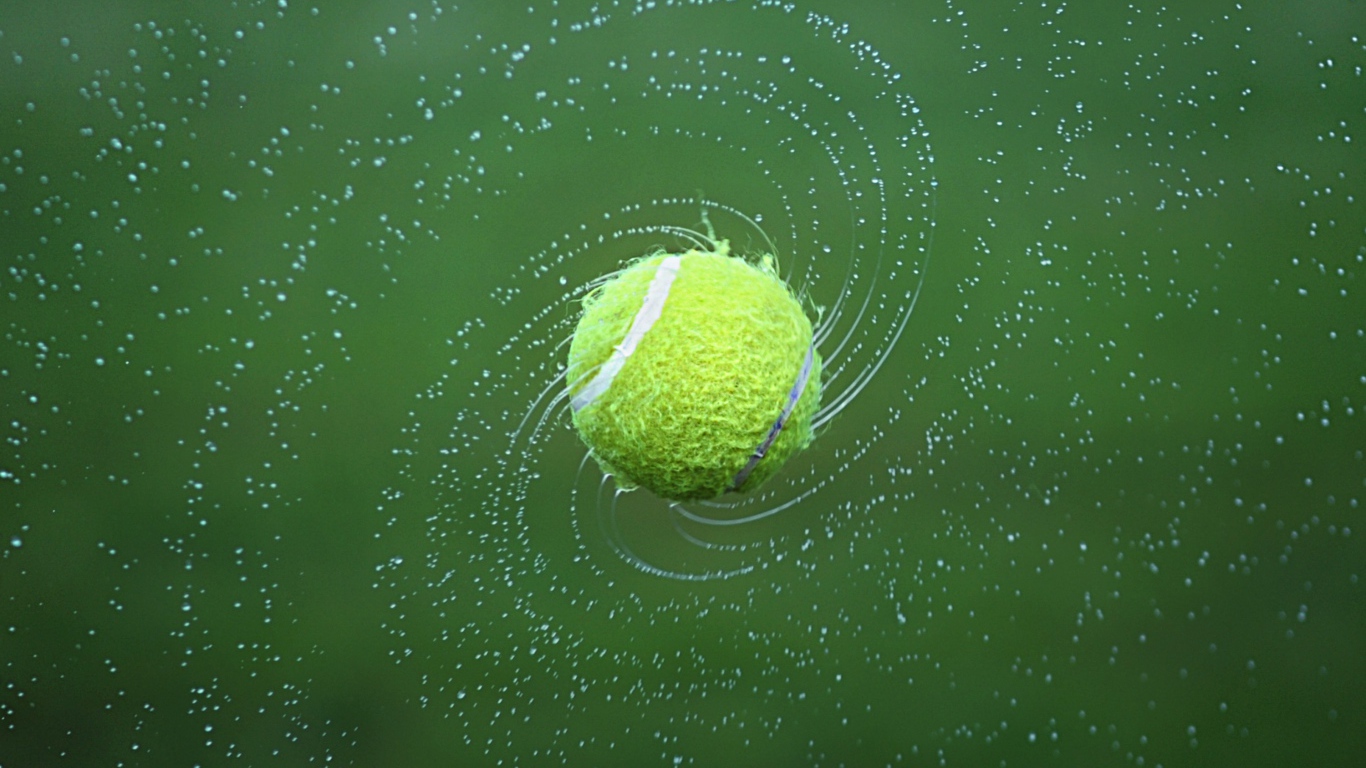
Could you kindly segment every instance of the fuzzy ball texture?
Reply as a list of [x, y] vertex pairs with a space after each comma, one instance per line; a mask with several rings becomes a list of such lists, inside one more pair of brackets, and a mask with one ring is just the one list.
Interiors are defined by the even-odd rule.
[[767, 257], [757, 265], [729, 255], [724, 241], [713, 253], [693, 249], [683, 254], [657, 253], [635, 262], [588, 295], [569, 350], [567, 378], [575, 426], [600, 465], [624, 487], [641, 486], [666, 499], [695, 500], [757, 488], [812, 440], [812, 419], [819, 405], [821, 359], [812, 346], [812, 324]]

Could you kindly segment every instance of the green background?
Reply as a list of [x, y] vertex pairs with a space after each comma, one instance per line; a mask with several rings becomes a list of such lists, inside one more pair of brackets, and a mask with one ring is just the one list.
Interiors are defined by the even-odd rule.
[[[1111, 4], [973, 2], [304, 4], [264, 3], [7, 4], [0, 8], [0, 643], [0, 765], [643, 765], [1353, 765], [1366, 747], [1366, 612], [1362, 594], [1366, 363], [1366, 216], [1362, 216], [1363, 14], [1359, 2]], [[758, 243], [749, 215], [775, 240], [790, 278], [828, 312], [831, 391], [852, 399], [759, 499], [710, 512], [734, 516], [798, 499], [777, 516], [723, 530], [688, 523], [642, 492], [614, 499], [570, 429], [556, 381], [582, 286], [653, 245], [679, 245], [662, 227], [699, 227], [702, 209], [739, 246]], [[746, 570], [734, 578], [687, 580], [647, 573], [613, 551], [623, 544], [674, 576]]]

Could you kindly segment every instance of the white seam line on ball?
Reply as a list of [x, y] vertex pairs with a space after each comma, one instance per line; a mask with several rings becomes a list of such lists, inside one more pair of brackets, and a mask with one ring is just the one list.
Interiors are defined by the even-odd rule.
[[604, 362], [593, 379], [571, 399], [571, 407], [576, 413], [591, 404], [608, 389], [641, 340], [659, 318], [679, 269], [681, 256], [669, 256], [662, 261], [653, 277], [643, 300], [641, 308], [635, 316], [630, 327], [621, 342], [615, 346], [608, 360]]
[[783, 410], [771, 428], [765, 439], [753, 453], [747, 463], [738, 474], [731, 485], [731, 490], [739, 490], [748, 479], [750, 475], [767, 453], [782, 431], [801, 397], [808, 382], [813, 366], [814, 338], [806, 352], [803, 364], [799, 371], [796, 381], [790, 391]]

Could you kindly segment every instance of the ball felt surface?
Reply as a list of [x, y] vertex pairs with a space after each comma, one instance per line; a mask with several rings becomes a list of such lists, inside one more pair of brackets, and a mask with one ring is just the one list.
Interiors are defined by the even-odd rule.
[[599, 464], [623, 487], [641, 486], [666, 499], [694, 500], [755, 489], [812, 440], [811, 422], [820, 400], [820, 358], [813, 348], [811, 323], [767, 257], [758, 265], [730, 256], [723, 240], [714, 251], [691, 250], [683, 254], [656, 253], [632, 264], [585, 297], [583, 313], [570, 346], [567, 374], [574, 424]]

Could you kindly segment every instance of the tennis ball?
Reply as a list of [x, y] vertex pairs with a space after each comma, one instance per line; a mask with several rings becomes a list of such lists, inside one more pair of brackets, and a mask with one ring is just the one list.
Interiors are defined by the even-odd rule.
[[575, 427], [599, 464], [625, 488], [641, 486], [662, 497], [682, 501], [712, 498], [728, 491], [743, 492], [758, 487], [812, 440], [812, 419], [819, 405], [821, 360], [814, 347], [812, 325], [768, 256], [756, 264], [730, 255], [726, 241], [716, 241], [712, 251], [693, 249], [681, 254], [657, 252], [631, 264], [585, 297], [583, 311], [570, 345], [566, 375]]

